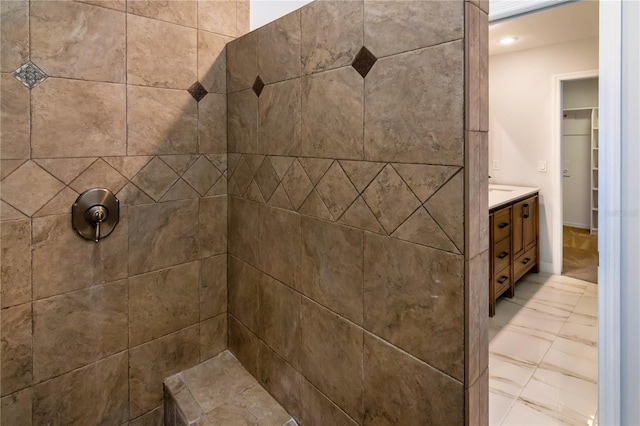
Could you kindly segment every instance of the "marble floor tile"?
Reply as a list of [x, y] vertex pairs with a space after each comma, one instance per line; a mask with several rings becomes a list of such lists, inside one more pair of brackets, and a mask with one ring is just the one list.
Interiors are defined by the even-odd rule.
[[498, 303], [495, 316], [490, 319], [489, 340], [490, 357], [489, 361], [490, 425], [560, 425], [597, 424], [597, 339], [598, 335], [597, 304], [597, 285], [569, 277], [538, 273], [529, 273], [517, 284], [515, 297], [511, 299], [502, 298]]
[[531, 379], [520, 395], [519, 399], [529, 404], [533, 404], [546, 410], [556, 412], [568, 421], [573, 421], [585, 425], [589, 419], [594, 418], [597, 407], [597, 400], [598, 388], [597, 384], [555, 371], [545, 369], [540, 366], [536, 371]]
[[531, 378], [535, 370], [535, 367], [510, 359], [497, 355], [489, 355], [489, 383], [490, 391], [515, 397], [518, 397]]

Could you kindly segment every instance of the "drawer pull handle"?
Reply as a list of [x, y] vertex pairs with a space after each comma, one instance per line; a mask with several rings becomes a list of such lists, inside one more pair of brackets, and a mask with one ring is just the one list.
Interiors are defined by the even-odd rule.
[[525, 258], [522, 262], [523, 265], [525, 265], [532, 259], [528, 258]]
[[500, 255], [496, 256], [500, 259], [503, 259], [508, 256], [509, 253], [505, 251], [506, 252], [502, 252]]
[[530, 214], [529, 204], [524, 204], [523, 209], [524, 207], [524, 217], [525, 219], [529, 218]]
[[502, 276], [498, 281], [499, 284], [503, 284], [504, 282], [508, 280], [509, 277], [507, 276]]
[[506, 222], [504, 222], [498, 225], [499, 230], [500, 229], [503, 229], [507, 227], [510, 224]]

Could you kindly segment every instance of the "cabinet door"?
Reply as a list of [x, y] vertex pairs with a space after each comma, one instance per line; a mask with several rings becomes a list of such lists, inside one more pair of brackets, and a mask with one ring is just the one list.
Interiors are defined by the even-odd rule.
[[524, 200], [513, 205], [512, 212], [512, 221], [513, 225], [512, 230], [512, 252], [514, 260], [515, 259], [525, 252], [525, 245], [523, 232], [524, 212], [524, 205], [529, 200]]
[[536, 237], [536, 228], [538, 208], [538, 196], [527, 199], [523, 204], [523, 239], [524, 249], [527, 250], [534, 246], [537, 242]]

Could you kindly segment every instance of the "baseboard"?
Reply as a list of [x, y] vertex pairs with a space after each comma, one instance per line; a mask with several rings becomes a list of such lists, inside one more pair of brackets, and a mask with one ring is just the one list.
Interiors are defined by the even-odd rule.
[[582, 224], [567, 222], [563, 222], [563, 226], [567, 226], [576, 228], [585, 229], [590, 229], [590, 225], [588, 224]]

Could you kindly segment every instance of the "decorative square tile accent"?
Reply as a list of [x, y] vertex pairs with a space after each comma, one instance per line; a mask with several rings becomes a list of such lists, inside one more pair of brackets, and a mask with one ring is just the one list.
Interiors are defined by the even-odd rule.
[[131, 181], [156, 201], [160, 200], [165, 193], [170, 189], [179, 178], [173, 170], [160, 159], [156, 157], [135, 176]]
[[411, 191], [391, 165], [387, 165], [382, 171], [373, 181], [363, 194], [364, 199], [389, 235], [416, 210], [421, 204], [417, 197]]
[[13, 72], [13, 76], [29, 89], [31, 89], [35, 87], [44, 81], [48, 76], [41, 69], [31, 62], [28, 62], [23, 65]]
[[283, 179], [282, 184], [296, 210], [301, 206], [313, 188], [313, 184], [308, 177], [300, 163], [296, 159], [291, 167]]
[[116, 193], [127, 183], [127, 179], [104, 161], [102, 159], [98, 159], [69, 184], [70, 187], [79, 193], [81, 193], [93, 187], [104, 187]]
[[198, 102], [200, 102], [208, 93], [208, 92], [202, 85], [199, 81], [197, 81], [187, 89], [188, 91], [194, 99]]
[[2, 181], [2, 200], [29, 216], [33, 215], [37, 211], [56, 195], [60, 191], [64, 188], [64, 184], [46, 172], [32, 161], [28, 161]]
[[338, 162], [334, 162], [316, 187], [317, 191], [331, 213], [335, 220], [338, 220], [358, 196], [358, 193]]
[[351, 64], [356, 71], [364, 78], [365, 78], [377, 60], [377, 59], [367, 48], [363, 46], [358, 53]]
[[261, 93], [265, 86], [265, 85], [260, 76], [257, 76], [252, 88], [255, 94], [259, 97]]
[[222, 174], [202, 155], [187, 172], [183, 176], [184, 180], [188, 183], [202, 195], [205, 195]]
[[267, 158], [262, 164], [258, 170], [255, 179], [263, 195], [265, 200], [269, 200], [276, 189], [280, 181], [275, 171], [272, 166], [269, 158]]

